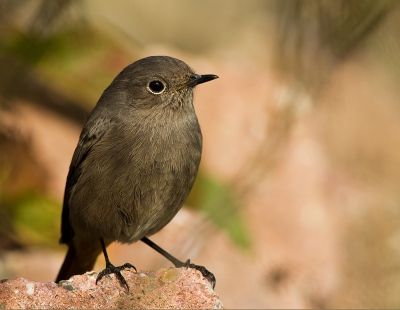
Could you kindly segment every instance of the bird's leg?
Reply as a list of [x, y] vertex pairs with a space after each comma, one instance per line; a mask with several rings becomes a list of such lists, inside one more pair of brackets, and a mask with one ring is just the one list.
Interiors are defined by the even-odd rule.
[[133, 265], [129, 263], [125, 263], [124, 265], [120, 266], [117, 267], [112, 264], [111, 263], [108, 257], [105, 244], [103, 238], [100, 238], [100, 241], [103, 253], [105, 258], [106, 264], [106, 268], [98, 274], [97, 278], [96, 279], [96, 283], [104, 276], [108, 274], [115, 274], [116, 278], [120, 281], [121, 285], [125, 286], [129, 293], [129, 287], [125, 279], [122, 275], [120, 271], [125, 269], [126, 268], [133, 268], [137, 273], [137, 269]]
[[171, 262], [178, 268], [182, 267], [191, 268], [195, 269], [201, 272], [203, 276], [204, 277], [210, 282], [213, 288], [215, 288], [216, 283], [216, 279], [214, 275], [203, 266], [201, 266], [190, 263], [190, 259], [189, 259], [185, 262], [183, 262], [179, 260], [167, 252], [156, 244], [146, 237], [142, 237], [141, 241], [148, 245], [166, 258]]

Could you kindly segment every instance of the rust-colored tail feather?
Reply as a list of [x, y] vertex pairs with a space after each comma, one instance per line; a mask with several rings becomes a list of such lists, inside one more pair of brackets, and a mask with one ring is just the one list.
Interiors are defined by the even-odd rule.
[[77, 238], [75, 235], [74, 242], [69, 243], [69, 248], [61, 268], [57, 277], [56, 282], [63, 280], [68, 280], [71, 276], [82, 274], [88, 271], [92, 271], [98, 256], [101, 252], [101, 248], [99, 240], [94, 240], [90, 238], [86, 238], [77, 240]]

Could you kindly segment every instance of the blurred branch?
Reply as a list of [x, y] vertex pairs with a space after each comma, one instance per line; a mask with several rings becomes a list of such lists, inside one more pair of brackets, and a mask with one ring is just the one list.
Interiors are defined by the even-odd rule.
[[76, 0], [42, 0], [41, 4], [34, 15], [30, 24], [30, 34], [35, 35], [41, 38], [46, 37], [50, 35], [55, 31], [57, 27], [62, 21], [63, 16], [69, 8]]
[[2, 26], [7, 23], [7, 22], [14, 14], [18, 9], [26, 3], [26, 0], [1, 0], [0, 3], [0, 26]]
[[82, 125], [86, 121], [85, 117], [88, 113], [87, 109], [82, 108], [83, 104], [67, 98], [62, 94], [54, 89], [47, 83], [38, 77], [33, 68], [15, 59], [5, 56], [7, 57], [0, 57], [0, 70], [3, 74], [0, 74], [0, 94], [3, 98], [3, 105], [6, 104], [9, 106], [9, 100], [16, 99], [21, 99], [41, 106], [47, 109], [71, 120], [78, 124]]
[[276, 7], [278, 28], [276, 57], [278, 69], [292, 76], [310, 90], [318, 93], [331, 69], [338, 61], [342, 61], [356, 49], [363, 42], [384, 22], [389, 12], [396, 5], [396, 1], [388, 0], [377, 1], [371, 0], [340, 0], [336, 1], [324, 0], [317, 1], [291, 0], [278, 0]]
[[[53, 37], [57, 35], [56, 30], [66, 23], [67, 13], [76, 0], [43, 0], [32, 15], [28, 24], [27, 29], [8, 42], [1, 45], [0, 64], [0, 93], [1, 99], [0, 106], [6, 106], [10, 107], [10, 102], [14, 99], [19, 99], [26, 100], [44, 107], [52, 111], [70, 119], [79, 124], [83, 124], [85, 120], [85, 115], [88, 111], [82, 108], [82, 104], [69, 99], [54, 89], [51, 84], [40, 80], [35, 70], [35, 67], [45, 54], [51, 50]], [[3, 26], [8, 23], [12, 23], [8, 14], [14, 15], [19, 10], [24, 9], [23, 5], [26, 5], [27, 1], [2, 0], [0, 4], [3, 14], [0, 14], [0, 25]], [[16, 26], [11, 25], [13, 30]], [[6, 17], [4, 12], [8, 12]]]
[[274, 105], [268, 108], [269, 121], [264, 141], [256, 151], [253, 156], [232, 181], [234, 187], [238, 189], [243, 198], [250, 194], [252, 189], [258, 184], [277, 163], [298, 119], [313, 106], [319, 93], [322, 89], [334, 67], [355, 52], [382, 24], [397, 3], [390, 0], [377, 1], [371, 0], [360, 1], [356, 0], [278, 0], [275, 7], [277, 28], [275, 58], [278, 71], [283, 72], [286, 81], [281, 88]]
[[[53, 88], [52, 83], [41, 80], [36, 70], [37, 63], [54, 47], [54, 38], [58, 35], [57, 30], [64, 26], [68, 11], [75, 0], [42, 0], [32, 15], [32, 9], [38, 2], [22, 0], [0, 0], [0, 108], [12, 108], [12, 104], [16, 99], [30, 102], [44, 107], [62, 116], [81, 124], [85, 121], [85, 110], [81, 108], [82, 104], [72, 101]], [[15, 231], [15, 204], [9, 203], [8, 199], [22, 192], [31, 191], [42, 191], [48, 174], [35, 159], [29, 137], [21, 137], [14, 125], [0, 118], [0, 250], [20, 248], [21, 243]], [[26, 26], [24, 20], [21, 15], [29, 17]], [[1, 117], [7, 113], [3, 111]]]

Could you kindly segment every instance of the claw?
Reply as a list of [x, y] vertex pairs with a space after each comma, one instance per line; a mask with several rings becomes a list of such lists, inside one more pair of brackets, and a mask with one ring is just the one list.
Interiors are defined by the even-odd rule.
[[110, 263], [108, 264], [107, 264], [105, 269], [99, 273], [96, 279], [96, 286], [98, 282], [98, 281], [102, 279], [105, 275], [111, 274], [115, 274], [116, 278], [117, 278], [123, 287], [124, 285], [129, 293], [129, 287], [125, 279], [121, 273], [120, 271], [121, 271], [127, 268], [133, 268], [137, 273], [137, 269], [133, 265], [129, 263], [125, 263], [124, 265], [116, 267]]
[[189, 268], [191, 264], [190, 261], [190, 259], [189, 259], [181, 266], [184, 267]]
[[200, 271], [204, 278], [205, 278], [209, 281], [213, 288], [214, 290], [216, 283], [216, 279], [214, 275], [203, 266], [201, 266], [190, 263], [190, 259], [189, 259], [184, 263], [180, 262], [182, 263], [176, 265], [177, 268], [183, 267], [188, 268], [192, 268], [197, 270]]
[[189, 264], [189, 267], [197, 270], [200, 271], [204, 278], [205, 278], [209, 281], [212, 286], [213, 290], [215, 287], [216, 283], [216, 279], [214, 275], [203, 266], [201, 266], [193, 264]]

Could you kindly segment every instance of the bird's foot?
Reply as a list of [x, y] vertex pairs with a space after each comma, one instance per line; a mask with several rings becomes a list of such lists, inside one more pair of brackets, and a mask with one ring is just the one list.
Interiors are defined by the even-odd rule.
[[190, 263], [190, 259], [188, 259], [185, 263], [181, 263], [183, 264], [175, 267], [181, 267], [192, 268], [197, 270], [200, 271], [204, 278], [205, 278], [209, 281], [213, 288], [214, 290], [216, 283], [216, 279], [214, 275], [203, 266], [201, 266]]
[[96, 279], [96, 286], [98, 282], [98, 281], [104, 277], [106, 275], [110, 274], [114, 274], [121, 284], [121, 285], [126, 287], [128, 292], [129, 292], [129, 287], [125, 279], [121, 273], [121, 271], [125, 269], [126, 268], [133, 268], [137, 273], [137, 269], [133, 265], [129, 263], [125, 263], [124, 265], [120, 266], [115, 266], [110, 263], [107, 263], [105, 269], [99, 273]]

